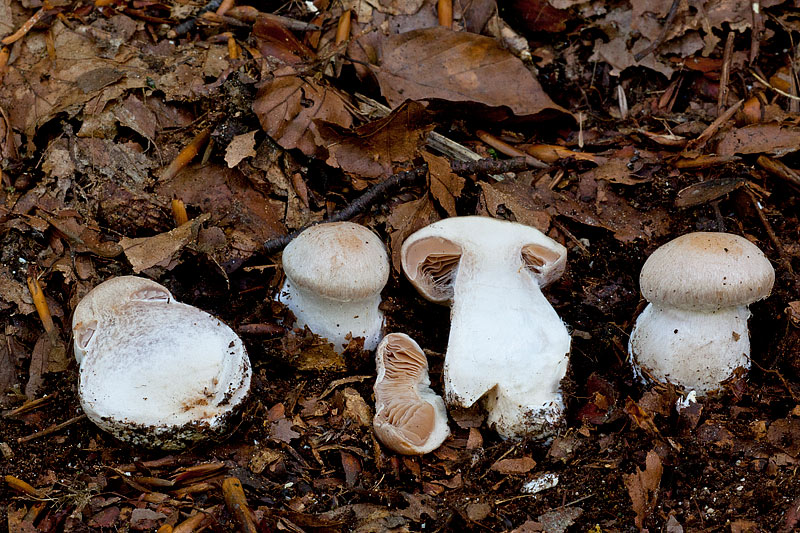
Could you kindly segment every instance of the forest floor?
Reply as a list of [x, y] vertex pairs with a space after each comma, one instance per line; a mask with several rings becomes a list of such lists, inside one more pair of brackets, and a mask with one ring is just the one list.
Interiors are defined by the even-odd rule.
[[[800, 172], [799, 10], [790, 2], [535, 0], [457, 2], [426, 0], [259, 3], [255, 7], [177, 0], [0, 0], [0, 409], [0, 519], [12, 532], [191, 531], [453, 531], [580, 532], [661, 531], [792, 532], [800, 525]], [[280, 238], [311, 223], [342, 217], [368, 226], [385, 241], [394, 265], [382, 297], [387, 331], [408, 333], [427, 351], [433, 388], [441, 393], [450, 311], [421, 297], [399, 269], [400, 246], [411, 233], [438, 219], [467, 215], [489, 216], [534, 226], [568, 248], [567, 272], [543, 291], [573, 336], [569, 370], [563, 382], [566, 422], [551, 439], [500, 439], [479, 407], [449, 410], [451, 435], [438, 450], [423, 456], [400, 456], [381, 446], [372, 430], [374, 359], [354, 342], [342, 357], [310, 332], [293, 329], [287, 310], [274, 300], [283, 280]], [[101, 281], [127, 273], [146, 276], [166, 286], [177, 299], [215, 315], [242, 335], [253, 367], [252, 391], [244, 412], [226, 439], [172, 452], [132, 447], [103, 432], [82, 415], [77, 389], [79, 369], [72, 355], [71, 315], [80, 299]], [[644, 306], [637, 277], [646, 258], [663, 243], [691, 231], [725, 231], [744, 236], [762, 249], [777, 271], [772, 294], [751, 306], [751, 369], [679, 412], [675, 406], [689, 391], [635, 381], [627, 348], [632, 325]], [[381, 183], [394, 185], [368, 202], [360, 198]], [[242, 482], [243, 498], [224, 482], [233, 478]]]

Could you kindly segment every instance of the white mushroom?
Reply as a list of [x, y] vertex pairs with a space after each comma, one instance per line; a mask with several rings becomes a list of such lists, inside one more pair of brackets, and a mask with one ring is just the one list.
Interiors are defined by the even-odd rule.
[[376, 435], [382, 443], [395, 452], [408, 455], [428, 453], [438, 448], [450, 433], [447, 423], [447, 415], [444, 401], [430, 387], [427, 358], [417, 343], [407, 335], [399, 333], [391, 333], [382, 340], [376, 351], [377, 378], [374, 387], [376, 410], [373, 425]]
[[566, 248], [535, 229], [521, 224], [477, 216], [445, 219], [426, 227], [410, 236], [403, 245], [401, 257], [404, 273], [426, 299], [443, 304], [451, 304], [451, 327], [444, 368], [445, 397], [448, 403], [468, 407], [484, 396], [489, 420], [501, 436], [548, 435], [562, 418], [563, 406], [560, 383], [566, 372], [570, 347], [570, 336], [563, 322], [541, 292], [540, 287], [560, 277], [566, 265]]
[[750, 344], [747, 322], [750, 315], [748, 305], [769, 295], [774, 281], [774, 270], [769, 261], [757, 247], [745, 238], [727, 233], [696, 232], [681, 236], [658, 248], [645, 262], [640, 275], [640, 286], [643, 296], [650, 302], [637, 320], [630, 337], [629, 350], [639, 368], [654, 379], [671, 382], [704, 393], [717, 388], [739, 368], [749, 369]]
[[132, 276], [123, 276], [106, 281], [89, 292], [76, 307], [73, 317], [75, 354], [80, 366], [79, 393], [82, 408], [90, 420], [119, 439], [139, 445], [169, 449], [178, 449], [193, 441], [224, 433], [249, 392], [251, 368], [243, 343], [230, 328], [209, 314], [192, 306], [176, 302], [166, 288], [152, 281]]
[[313, 332], [328, 339], [340, 354], [348, 343], [347, 336], [364, 338], [364, 350], [374, 350], [380, 340], [384, 319], [379, 307], [381, 300], [380, 293], [388, 280], [389, 270], [389, 259], [383, 242], [366, 227], [350, 222], [335, 222], [312, 226], [301, 233], [284, 249], [282, 261], [286, 280], [277, 298], [295, 314], [297, 327], [308, 326]]

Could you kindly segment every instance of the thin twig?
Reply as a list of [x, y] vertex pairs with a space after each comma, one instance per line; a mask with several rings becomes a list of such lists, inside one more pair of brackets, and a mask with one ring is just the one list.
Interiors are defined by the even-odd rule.
[[86, 414], [82, 414], [61, 423], [50, 426], [42, 431], [18, 438], [16, 443], [24, 443], [42, 437], [47, 436], [62, 430], [63, 429], [86, 418]]
[[800, 97], [786, 92], [779, 89], [770, 84], [769, 82], [752, 70], [749, 72], [762, 84], [766, 87], [776, 92], [781, 95], [794, 100], [800, 100]]
[[171, 39], [179, 37], [191, 31], [196, 27], [197, 19], [204, 13], [210, 11], [216, 11], [220, 6], [223, 0], [211, 0], [200, 9], [194, 18], [185, 21], [169, 31], [167, 35]]
[[718, 115], [722, 113], [727, 106], [727, 102], [729, 93], [729, 83], [730, 69], [732, 61], [732, 54], [734, 42], [734, 32], [730, 30], [727, 34], [725, 43], [719, 88], [718, 103]]
[[677, 13], [677, 10], [680, 4], [680, 0], [673, 0], [673, 2], [662, 29], [661, 33], [653, 43], [644, 50], [641, 51], [634, 55], [634, 59], [638, 62], [649, 54], [657, 49], [664, 41], [675, 17]]
[[[373, 186], [346, 207], [335, 213], [323, 222], [335, 222], [348, 220], [363, 212], [394, 189], [410, 184], [427, 175], [428, 169], [427, 163], [416, 168], [391, 175], [383, 181]], [[287, 235], [264, 242], [264, 252], [269, 255], [281, 250], [298, 235], [306, 229], [320, 223], [312, 223]]]
[[687, 153], [697, 150], [703, 147], [738, 110], [742, 105], [745, 100], [741, 99], [720, 115], [694, 140], [690, 142], [684, 152]]
[[457, 174], [462, 175], [477, 174], [475, 173], [486, 174], [513, 172], [523, 171], [529, 169], [530, 165], [525, 157], [515, 157], [510, 159], [498, 160], [491, 158], [487, 158], [474, 161], [451, 161], [451, 170]]
[[761, 11], [760, 0], [752, 0], [750, 4], [752, 14], [751, 35], [751, 44], [749, 58], [749, 62], [752, 66], [759, 53], [760, 49], [760, 39], [764, 27], [763, 22], [763, 18]]

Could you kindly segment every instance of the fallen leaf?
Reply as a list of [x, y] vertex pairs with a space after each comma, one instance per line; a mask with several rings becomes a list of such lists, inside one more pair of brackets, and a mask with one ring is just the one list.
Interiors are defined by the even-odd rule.
[[234, 136], [226, 149], [225, 156], [225, 160], [229, 168], [232, 168], [239, 164], [244, 158], [256, 156], [255, 145], [255, 138], [256, 130], [247, 133]]
[[516, 458], [502, 459], [497, 461], [491, 465], [490, 470], [504, 474], [524, 474], [535, 468], [537, 462], [530, 457], [526, 456], [521, 458]]
[[550, 533], [564, 533], [575, 521], [583, 512], [583, 508], [570, 506], [565, 507], [542, 514], [538, 518], [539, 523], [541, 523], [545, 532]]
[[286, 150], [297, 148], [310, 157], [318, 152], [316, 139], [318, 134], [316, 123], [321, 120], [345, 128], [351, 127], [353, 122], [345, 96], [335, 89], [309, 79], [305, 79], [282, 71], [277, 71], [273, 80], [261, 87], [253, 104], [253, 109], [266, 133]]
[[181, 225], [173, 230], [150, 237], [138, 238], [131, 239], [126, 237], [121, 239], [119, 243], [123, 250], [135, 273], [139, 273], [150, 268], [157, 267], [170, 270], [176, 266], [181, 252], [188, 244], [195, 241], [200, 225], [210, 219], [211, 215], [206, 213]]
[[733, 129], [723, 135], [717, 146], [717, 154], [723, 156], [731, 156], [737, 154], [748, 154], [765, 153], [780, 156], [796, 151], [800, 146], [800, 128], [773, 123], [755, 124]]
[[545, 93], [536, 79], [519, 59], [499, 45], [495, 39], [465, 32], [455, 32], [441, 26], [408, 32], [390, 37], [381, 44], [381, 67], [372, 67], [379, 82], [382, 94], [394, 108], [406, 100], [439, 99], [458, 103], [471, 102], [495, 108], [508, 108], [513, 115], [521, 118], [570, 113], [553, 102]]
[[421, 155], [429, 166], [430, 184], [430, 191], [432, 196], [450, 217], [457, 216], [455, 199], [459, 198], [466, 182], [465, 179], [451, 171], [450, 164], [446, 158], [434, 155], [426, 151]]
[[327, 163], [332, 166], [354, 174], [361, 178], [373, 178], [393, 174], [396, 164], [411, 161], [425, 144], [426, 135], [432, 130], [434, 125], [426, 108], [417, 102], [406, 101], [385, 117], [370, 122], [351, 130], [327, 122], [315, 121], [318, 135], [318, 144], [328, 151]]
[[362, 470], [360, 459], [351, 453], [344, 451], [340, 451], [341, 462], [345, 473], [345, 479], [348, 487], [354, 487]]
[[479, 182], [482, 191], [481, 200], [481, 207], [485, 213], [492, 217], [511, 220], [537, 229], [545, 233], [551, 228], [551, 214], [541, 205], [532, 198], [530, 189], [515, 181], [493, 183]]
[[269, 433], [272, 440], [284, 442], [288, 444], [293, 440], [300, 437], [300, 433], [292, 429], [292, 421], [287, 418], [281, 418], [271, 424]]
[[632, 502], [633, 509], [636, 515], [635, 524], [640, 529], [644, 527], [644, 521], [654, 508], [658, 497], [658, 491], [663, 471], [661, 460], [655, 451], [651, 449], [646, 458], [646, 467], [644, 471], [636, 467], [635, 473], [622, 476]]
[[390, 234], [390, 244], [392, 263], [397, 272], [402, 272], [400, 261], [400, 254], [402, 245], [405, 239], [414, 232], [440, 219], [428, 195], [418, 199], [396, 206], [389, 217], [388, 224], [394, 229]]

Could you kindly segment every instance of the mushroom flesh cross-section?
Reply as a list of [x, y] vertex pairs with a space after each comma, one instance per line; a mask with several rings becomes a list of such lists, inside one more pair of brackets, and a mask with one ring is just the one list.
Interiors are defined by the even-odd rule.
[[472, 216], [446, 219], [427, 226], [410, 236], [403, 244], [401, 258], [403, 269], [409, 280], [427, 300], [451, 306], [451, 326], [444, 368], [445, 399], [450, 404], [468, 408], [484, 397], [489, 421], [503, 437], [528, 435], [547, 436], [562, 419], [563, 403], [559, 384], [567, 371], [570, 336], [565, 325], [542, 293], [541, 287], [561, 276], [566, 266], [566, 248], [532, 227], [486, 217]]
[[428, 453], [438, 448], [449, 434], [445, 402], [430, 387], [427, 358], [417, 343], [407, 335], [399, 333], [391, 333], [384, 338], [376, 350], [377, 379], [374, 387], [376, 410], [373, 425], [376, 434], [381, 442], [393, 451], [408, 455]]
[[195, 307], [177, 302], [166, 288], [150, 280], [133, 276], [123, 276], [111, 279], [97, 286], [80, 301], [73, 315], [73, 328], [75, 355], [80, 367], [79, 395], [82, 408], [90, 420], [119, 439], [153, 448], [178, 449], [199, 439], [224, 435], [236, 413], [240, 411], [249, 392], [251, 368], [243, 343], [230, 328], [211, 315]]

